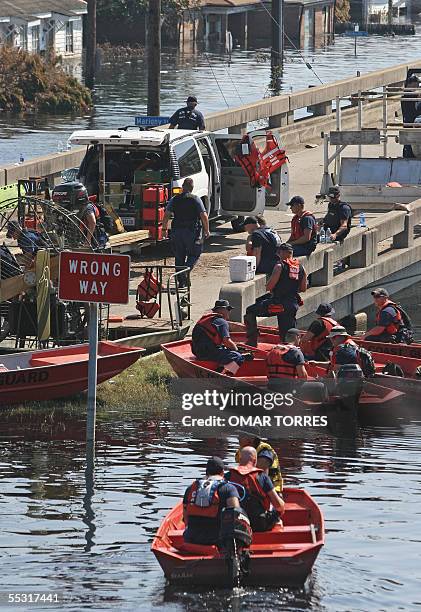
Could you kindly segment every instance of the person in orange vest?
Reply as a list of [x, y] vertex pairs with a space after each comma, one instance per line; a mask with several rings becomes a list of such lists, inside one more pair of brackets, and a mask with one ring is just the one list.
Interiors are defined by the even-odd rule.
[[374, 342], [407, 342], [409, 336], [413, 336], [410, 319], [403, 309], [389, 299], [389, 294], [387, 290], [383, 288], [377, 288], [371, 292], [375, 304], [377, 309], [376, 318], [376, 325], [366, 333], [365, 339]]
[[287, 242], [293, 246], [293, 253], [294, 257], [310, 255], [316, 248], [317, 244], [317, 224], [316, 219], [313, 213], [305, 210], [305, 200], [300, 196], [294, 196], [288, 204], [294, 216], [291, 221], [291, 234]]
[[196, 480], [186, 489], [183, 500], [183, 519], [186, 526], [184, 533], [184, 540], [190, 543], [208, 545], [217, 543], [219, 535], [221, 513], [224, 508], [240, 508], [239, 500], [240, 496], [237, 487], [226, 480], [224, 474], [225, 469], [223, 461], [215, 455], [207, 461], [205, 478]]
[[275, 266], [266, 286], [268, 293], [258, 298], [255, 303], [247, 308], [244, 318], [247, 336], [247, 344], [257, 346], [258, 331], [257, 322], [257, 317], [277, 316], [280, 338], [282, 342], [288, 329], [297, 327], [296, 316], [299, 306], [303, 303], [299, 294], [307, 290], [307, 275], [302, 265], [298, 260], [293, 258], [293, 247], [287, 243], [282, 243], [279, 248], [279, 262]]
[[340, 324], [332, 317], [335, 313], [333, 306], [329, 303], [321, 303], [318, 307], [315, 312], [318, 317], [315, 321], [313, 321], [308, 329], [301, 338], [300, 342], [300, 346], [306, 358], [313, 359], [317, 361], [329, 361], [330, 353], [332, 346], [331, 342], [328, 336], [333, 327]]
[[230, 313], [233, 308], [227, 300], [216, 300], [215, 304], [211, 312], [204, 314], [195, 325], [192, 332], [192, 352], [199, 360], [216, 361], [220, 366], [219, 370], [224, 374], [232, 376], [235, 375], [242, 363], [246, 360], [252, 359], [252, 355], [248, 353], [241, 354], [238, 350], [236, 344], [231, 340], [228, 322]]
[[250, 520], [251, 526], [253, 531], [267, 531], [273, 528], [276, 523], [282, 524], [281, 518], [285, 509], [285, 505], [282, 496], [276, 492], [273, 483], [268, 475], [256, 466], [257, 462], [257, 453], [255, 447], [247, 446], [240, 450], [239, 462], [238, 466], [229, 470], [226, 475], [226, 479], [231, 483], [236, 484], [245, 489], [245, 498], [241, 501], [241, 505], [246, 512]]
[[300, 331], [295, 328], [290, 328], [285, 335], [285, 344], [279, 345], [275, 345], [267, 354], [266, 359], [269, 387], [281, 379], [282, 381], [286, 379], [296, 379], [307, 380], [308, 376], [305, 365], [305, 358], [299, 346], [300, 338]]

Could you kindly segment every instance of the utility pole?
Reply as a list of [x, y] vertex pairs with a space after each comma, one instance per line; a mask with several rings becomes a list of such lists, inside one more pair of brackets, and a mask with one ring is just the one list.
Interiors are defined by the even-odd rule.
[[151, 116], [160, 116], [160, 89], [161, 79], [160, 75], [161, 69], [161, 0], [149, 0], [147, 19], [147, 52], [146, 57], [147, 61], [148, 81], [148, 93], [147, 114]]
[[271, 13], [272, 17], [271, 21], [272, 27], [272, 48], [271, 59], [272, 67], [278, 67], [283, 65], [283, 56], [284, 52], [283, 45], [283, 38], [284, 21], [283, 17], [284, 13], [283, 8], [283, 0], [272, 0]]
[[96, 44], [97, 46], [96, 37], [96, 0], [87, 0], [87, 22], [86, 20], [87, 27], [85, 65], [85, 85], [91, 89], [94, 87], [96, 62]]
[[392, 31], [393, 11], [393, 0], [388, 0], [388, 28], [390, 34]]

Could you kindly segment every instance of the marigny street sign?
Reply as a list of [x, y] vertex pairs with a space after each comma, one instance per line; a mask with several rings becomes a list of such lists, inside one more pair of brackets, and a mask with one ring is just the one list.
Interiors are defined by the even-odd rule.
[[130, 257], [126, 255], [117, 255], [63, 251], [60, 255], [59, 276], [59, 298], [65, 301], [75, 301], [110, 304], [127, 304], [129, 299], [129, 283]]

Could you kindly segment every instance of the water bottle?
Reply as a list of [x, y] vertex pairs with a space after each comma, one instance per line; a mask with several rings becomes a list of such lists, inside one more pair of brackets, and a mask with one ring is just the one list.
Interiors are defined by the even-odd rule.
[[366, 222], [365, 214], [362, 210], [359, 214], [359, 226], [360, 228], [364, 228], [367, 227]]
[[326, 229], [325, 238], [325, 242], [327, 243], [331, 243], [332, 241], [331, 236], [331, 232], [330, 228], [328, 228]]
[[320, 243], [324, 244], [325, 242], [326, 244], [326, 234], [324, 228], [322, 227], [319, 234], [320, 238]]
[[20, 153], [19, 163], [20, 161], [20, 163], [24, 162], [24, 158], [23, 153]]

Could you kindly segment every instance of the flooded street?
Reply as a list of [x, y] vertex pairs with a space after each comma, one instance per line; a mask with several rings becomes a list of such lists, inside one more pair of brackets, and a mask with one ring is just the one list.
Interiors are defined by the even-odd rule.
[[56, 592], [61, 603], [44, 606], [55, 610], [148, 610], [164, 608], [171, 610], [315, 610], [319, 611], [412, 610], [421, 605], [419, 584], [421, 563], [420, 456], [421, 415], [416, 408], [413, 415], [395, 419], [393, 423], [362, 426], [342, 417], [331, 422], [325, 432], [318, 431], [305, 438], [285, 439], [274, 444], [280, 456], [286, 486], [305, 487], [321, 506], [326, 522], [326, 541], [306, 589], [262, 589], [244, 588], [234, 593], [222, 590], [174, 589], [166, 586], [162, 572], [150, 549], [152, 537], [164, 515], [176, 502], [193, 479], [200, 475], [207, 457], [217, 451], [229, 464], [233, 460], [236, 438], [202, 440], [186, 436], [165, 419], [158, 420], [140, 408], [139, 413], [126, 418], [111, 413], [98, 424], [98, 448], [94, 491], [86, 492], [84, 469], [84, 421], [70, 416], [32, 416], [30, 426], [12, 413], [2, 415], [0, 423], [0, 575], [3, 611], [4, 592]]

